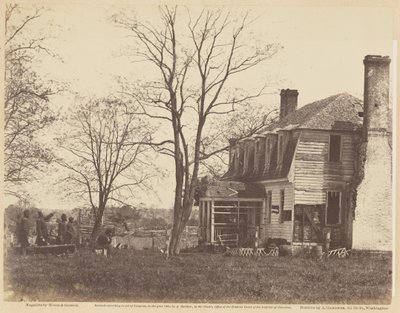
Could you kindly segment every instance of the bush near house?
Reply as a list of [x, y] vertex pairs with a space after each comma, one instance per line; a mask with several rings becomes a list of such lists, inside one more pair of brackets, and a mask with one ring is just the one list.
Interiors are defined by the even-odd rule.
[[380, 304], [389, 303], [391, 292], [391, 258], [330, 259], [326, 261], [302, 258], [280, 257], [261, 257], [255, 258], [225, 257], [220, 254], [183, 254], [166, 260], [163, 254], [150, 251], [116, 250], [109, 259], [81, 249], [76, 255], [60, 257], [54, 256], [32, 256], [22, 257], [10, 254], [5, 261], [5, 293], [9, 301], [84, 301], [155, 302], [282, 303], [325, 303]]

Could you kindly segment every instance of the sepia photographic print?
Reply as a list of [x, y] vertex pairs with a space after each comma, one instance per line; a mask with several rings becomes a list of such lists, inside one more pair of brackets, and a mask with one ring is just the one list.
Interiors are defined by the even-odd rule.
[[3, 302], [6, 312], [75, 310], [116, 311], [253, 310], [309, 311], [344, 310], [393, 311], [396, 303], [395, 176], [397, 73], [396, 9], [393, 2], [359, 1], [355, 3], [304, 1], [127, 1], [109, 2], [47, 1], [8, 1], [2, 4], [3, 107], [2, 145], [3, 291]]

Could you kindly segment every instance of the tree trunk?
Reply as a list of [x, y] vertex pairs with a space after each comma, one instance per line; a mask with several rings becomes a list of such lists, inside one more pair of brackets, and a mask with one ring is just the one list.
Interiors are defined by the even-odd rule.
[[180, 244], [183, 233], [183, 232], [191, 214], [192, 208], [192, 204], [188, 204], [188, 205], [181, 207], [174, 208], [174, 212], [176, 209], [178, 213], [174, 216], [178, 218], [174, 218], [173, 227], [172, 229], [168, 253], [172, 256], [177, 255], [180, 253]]
[[99, 199], [99, 206], [98, 208], [92, 207], [93, 212], [94, 214], [95, 222], [92, 230], [91, 237], [91, 241], [93, 247], [94, 245], [94, 244], [101, 230], [103, 217], [105, 209], [106, 203], [107, 202], [102, 201], [102, 196], [100, 192]]
[[93, 248], [95, 243], [95, 242], [100, 232], [102, 224], [102, 217], [99, 217], [95, 219], [95, 222], [92, 230], [91, 237], [91, 244]]
[[176, 187], [175, 191], [174, 214], [173, 228], [172, 229], [168, 252], [170, 256], [178, 255], [180, 251], [180, 243], [184, 229], [190, 217], [193, 205], [195, 185], [197, 180], [199, 164], [199, 152], [201, 133], [204, 122], [201, 120], [197, 134], [196, 147], [193, 173], [191, 178], [189, 178], [189, 168], [190, 166], [187, 160], [182, 160], [179, 151], [179, 145], [176, 143], [180, 141], [178, 135], [176, 132], [175, 151]]

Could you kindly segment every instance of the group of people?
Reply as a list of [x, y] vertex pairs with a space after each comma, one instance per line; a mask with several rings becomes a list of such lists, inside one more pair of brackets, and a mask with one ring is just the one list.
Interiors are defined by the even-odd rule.
[[73, 217], [69, 217], [67, 223], [67, 216], [64, 214], [61, 215], [61, 220], [58, 224], [58, 232], [56, 244], [69, 244], [76, 243], [77, 237], [77, 227]]
[[[66, 214], [61, 214], [61, 221], [59, 221], [57, 235], [55, 243], [58, 244], [72, 244], [77, 242], [79, 232], [78, 227], [74, 221], [74, 217], [69, 217], [67, 222], [67, 218]], [[39, 210], [36, 225], [36, 239], [35, 243], [39, 246], [44, 246], [50, 244], [50, 235], [48, 230], [47, 223], [54, 214], [52, 213], [46, 216]], [[22, 217], [19, 222], [17, 226], [17, 233], [19, 242], [20, 242], [22, 254], [26, 254], [26, 249], [29, 245], [29, 241], [30, 227], [29, 222], [30, 212], [29, 210], [25, 210]]]
[[[61, 245], [62, 244], [71, 244], [78, 243], [79, 239], [79, 231], [78, 226], [75, 222], [73, 217], [67, 218], [66, 214], [61, 214], [61, 219], [58, 223], [57, 234], [56, 240], [51, 242], [47, 224], [54, 215], [54, 213], [45, 216], [40, 210], [37, 214], [36, 227], [36, 245], [41, 246], [45, 246], [53, 243]], [[29, 222], [30, 214], [30, 210], [24, 210], [21, 218], [17, 224], [17, 235], [21, 248], [21, 252], [24, 256], [26, 253], [26, 249], [29, 245], [30, 226]], [[107, 256], [111, 253], [113, 230], [111, 229], [107, 229], [98, 235], [95, 242], [96, 244], [95, 249], [100, 249], [103, 254]]]

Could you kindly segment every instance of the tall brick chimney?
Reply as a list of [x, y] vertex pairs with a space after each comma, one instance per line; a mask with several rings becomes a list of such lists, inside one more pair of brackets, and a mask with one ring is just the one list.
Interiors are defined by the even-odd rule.
[[383, 56], [367, 55], [364, 60], [364, 117], [363, 122], [364, 138], [368, 139], [368, 132], [387, 132], [388, 128], [389, 100], [389, 70], [390, 60], [388, 56]]
[[353, 223], [353, 249], [365, 250], [392, 251], [392, 199], [391, 182], [392, 168], [391, 159], [392, 151], [389, 144], [388, 132], [389, 104], [389, 71], [390, 59], [386, 56], [367, 55], [364, 60], [364, 106], [363, 139], [359, 152], [360, 159], [364, 158], [365, 162], [359, 165], [359, 173], [362, 179], [357, 188], [357, 196], [355, 212], [355, 219]]
[[297, 108], [298, 94], [299, 94], [297, 90], [291, 89], [282, 89], [280, 94], [281, 98], [280, 105], [280, 119], [281, 119], [290, 113], [295, 111]]

